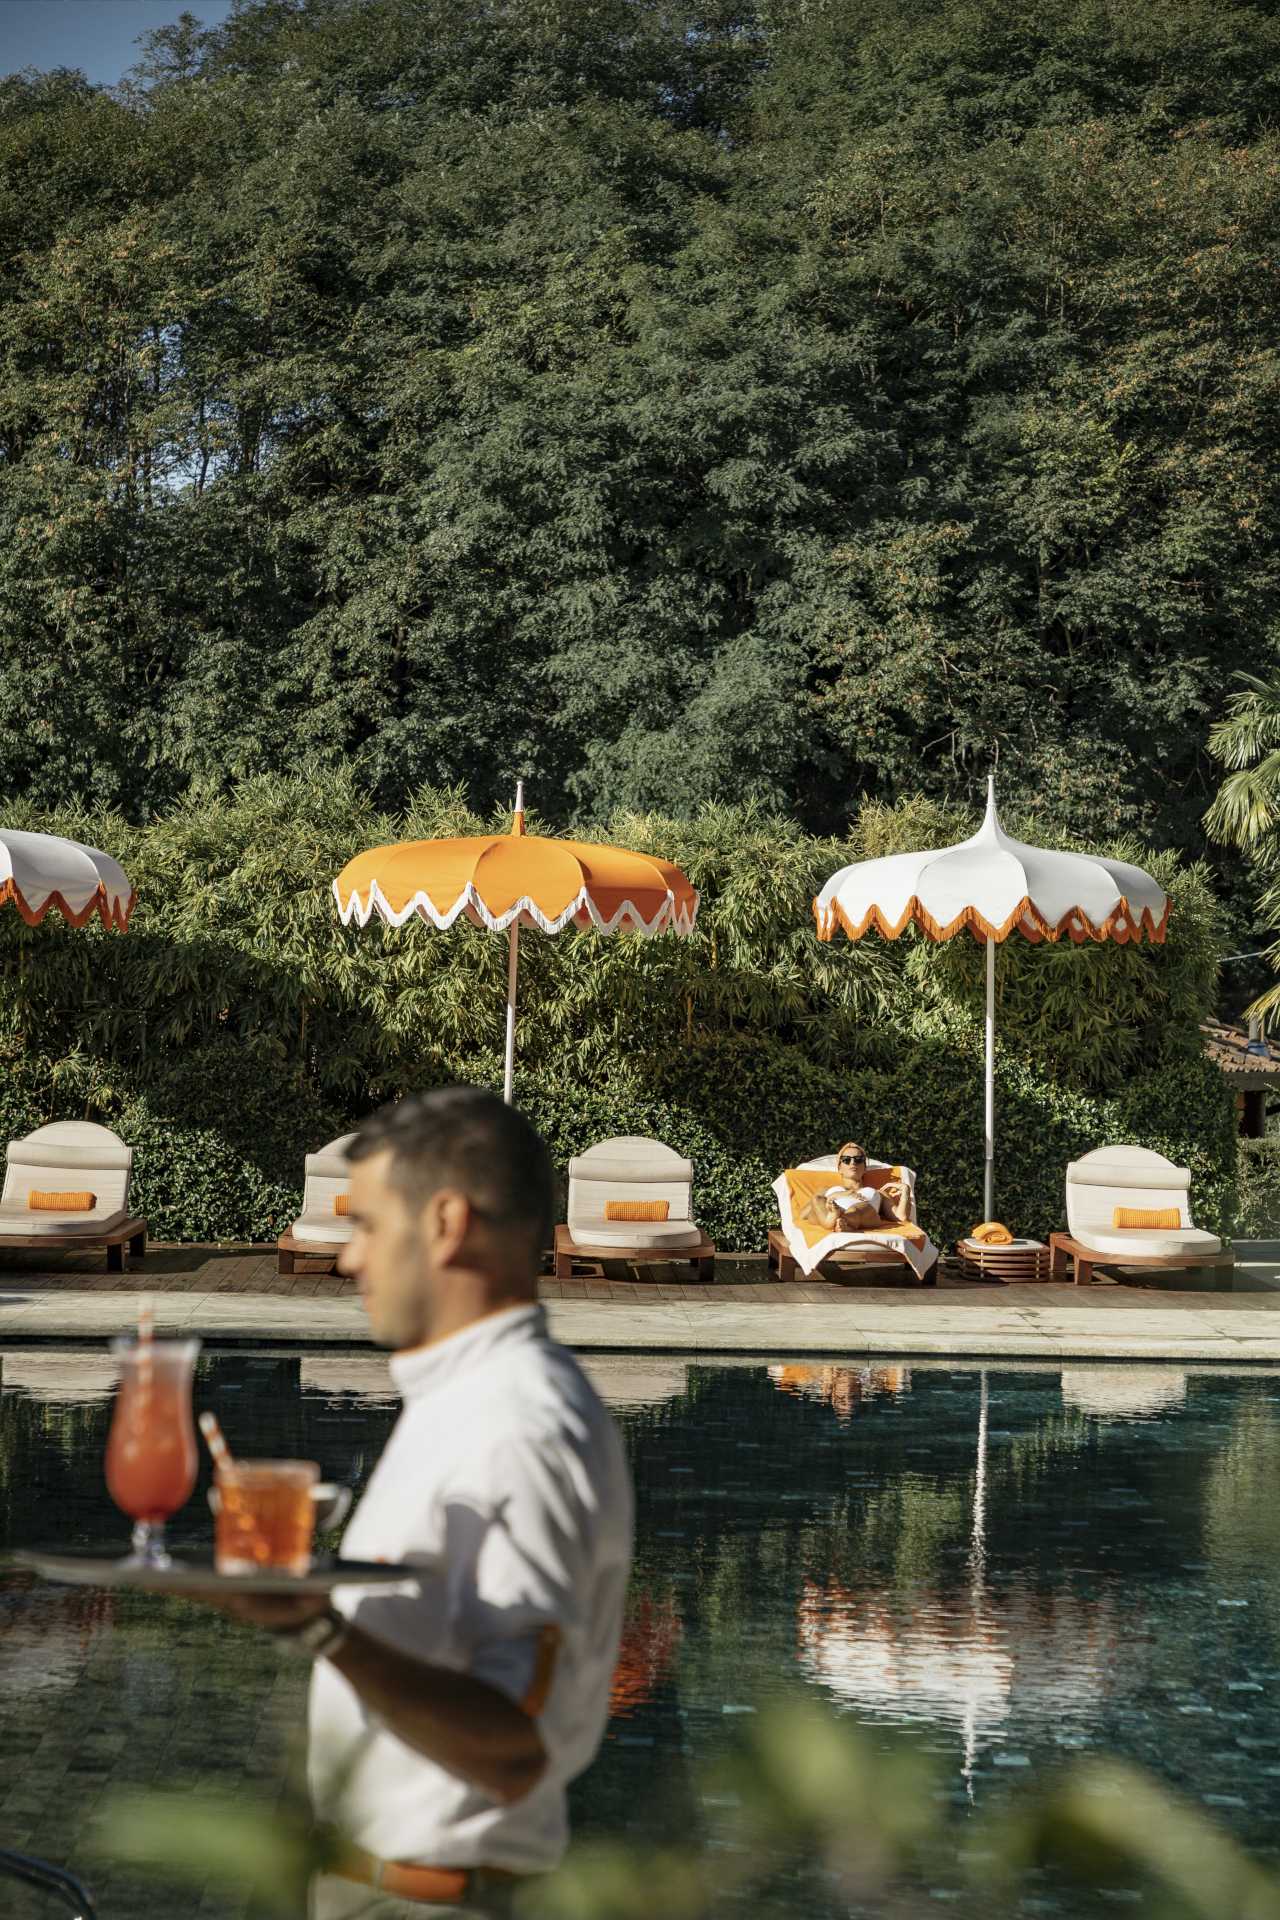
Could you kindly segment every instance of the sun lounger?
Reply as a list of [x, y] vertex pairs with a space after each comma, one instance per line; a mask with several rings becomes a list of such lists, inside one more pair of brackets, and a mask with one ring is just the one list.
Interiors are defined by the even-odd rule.
[[914, 1170], [869, 1159], [865, 1170], [865, 1183], [881, 1187], [890, 1179], [901, 1180], [908, 1201], [909, 1223], [887, 1223], [883, 1228], [853, 1232], [827, 1232], [816, 1224], [796, 1219], [814, 1193], [838, 1184], [838, 1154], [830, 1153], [783, 1172], [773, 1184], [783, 1225], [769, 1234], [769, 1262], [777, 1267], [780, 1280], [794, 1279], [795, 1268], [810, 1275], [822, 1261], [858, 1249], [858, 1264], [899, 1262], [907, 1265], [920, 1283], [929, 1285], [936, 1277], [938, 1251], [918, 1225]]
[[[0, 1198], [0, 1249], [76, 1250], [105, 1245], [108, 1271], [123, 1271], [123, 1244], [127, 1243], [134, 1258], [145, 1256], [147, 1222], [130, 1216], [128, 1204], [133, 1152], [112, 1130], [87, 1120], [50, 1123], [7, 1145], [4, 1185]], [[89, 1207], [31, 1206], [30, 1195], [89, 1197]]]
[[334, 1140], [314, 1154], [305, 1155], [303, 1211], [278, 1240], [278, 1273], [293, 1274], [297, 1255], [328, 1262], [330, 1267], [351, 1235], [352, 1225], [348, 1215], [337, 1211], [334, 1203], [349, 1196], [350, 1188], [350, 1165], [345, 1154], [356, 1133], [351, 1132]]
[[[606, 1257], [641, 1264], [691, 1259], [700, 1279], [712, 1277], [716, 1248], [692, 1219], [693, 1164], [656, 1139], [624, 1135], [598, 1143], [569, 1163], [568, 1225], [557, 1227], [555, 1238], [555, 1277], [572, 1278], [574, 1260], [597, 1264]], [[617, 1218], [629, 1209], [652, 1217]]]
[[[1095, 1264], [1173, 1269], [1233, 1265], [1233, 1254], [1223, 1252], [1219, 1237], [1195, 1227], [1189, 1203], [1190, 1173], [1154, 1151], [1140, 1146], [1120, 1145], [1098, 1148], [1067, 1165], [1065, 1190], [1068, 1232], [1050, 1235], [1052, 1277], [1065, 1278], [1068, 1257], [1074, 1260], [1076, 1284], [1089, 1285]], [[1177, 1226], [1116, 1226], [1116, 1209], [1142, 1212], [1177, 1211]]]

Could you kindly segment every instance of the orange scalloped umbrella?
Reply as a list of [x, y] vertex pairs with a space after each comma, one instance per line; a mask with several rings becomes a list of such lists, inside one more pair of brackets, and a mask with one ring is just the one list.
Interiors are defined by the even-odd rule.
[[504, 1095], [510, 1104], [512, 1093], [519, 926], [524, 925], [554, 935], [570, 924], [604, 933], [632, 932], [647, 938], [668, 930], [685, 937], [693, 931], [700, 895], [677, 866], [656, 857], [615, 847], [525, 835], [523, 786], [520, 782], [511, 834], [410, 842], [370, 850], [353, 858], [334, 882], [334, 892], [343, 924], [365, 926], [375, 912], [386, 923], [398, 927], [415, 915], [444, 931], [462, 914], [475, 925], [510, 933]]

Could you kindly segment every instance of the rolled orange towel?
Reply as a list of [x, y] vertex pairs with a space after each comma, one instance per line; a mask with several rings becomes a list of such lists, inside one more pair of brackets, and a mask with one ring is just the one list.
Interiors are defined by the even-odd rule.
[[1144, 1209], [1116, 1207], [1113, 1212], [1113, 1226], [1117, 1228], [1178, 1229], [1181, 1223], [1180, 1209], [1176, 1208], [1154, 1209]]
[[335, 1195], [333, 1202], [333, 1210], [335, 1215], [349, 1216], [350, 1207], [348, 1195]]
[[970, 1238], [983, 1245], [993, 1247], [1010, 1245], [1014, 1237], [1008, 1228], [998, 1221], [981, 1223], [973, 1229]]
[[76, 1212], [92, 1211], [97, 1202], [92, 1192], [44, 1192], [30, 1189], [27, 1198], [28, 1209], [33, 1210]]
[[607, 1201], [605, 1207], [606, 1220], [631, 1221], [666, 1221], [669, 1216], [669, 1202], [665, 1200], [655, 1201]]

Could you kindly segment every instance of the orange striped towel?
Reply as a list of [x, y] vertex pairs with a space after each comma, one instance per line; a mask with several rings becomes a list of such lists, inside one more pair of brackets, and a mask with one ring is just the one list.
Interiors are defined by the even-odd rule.
[[349, 1215], [350, 1208], [348, 1195], [341, 1194], [334, 1196], [333, 1207], [334, 1214], [344, 1216]]
[[1154, 1209], [1144, 1209], [1117, 1207], [1113, 1211], [1113, 1227], [1128, 1229], [1178, 1229], [1181, 1223], [1180, 1209], [1176, 1208]]
[[989, 1221], [974, 1227], [970, 1236], [971, 1240], [990, 1247], [1010, 1246], [1014, 1237], [1008, 1228], [998, 1221]]
[[643, 1201], [626, 1200], [622, 1201], [607, 1201], [605, 1207], [606, 1221], [666, 1221], [669, 1216], [669, 1202], [665, 1200]]
[[96, 1206], [96, 1196], [90, 1192], [46, 1192], [31, 1190], [26, 1198], [29, 1210], [77, 1212], [89, 1212]]
[[[830, 1171], [786, 1169], [785, 1177], [791, 1203], [792, 1221], [810, 1247], [839, 1232], [808, 1221], [800, 1221], [799, 1216], [817, 1192], [828, 1190], [835, 1182]], [[858, 1238], [893, 1235], [907, 1239], [921, 1251], [926, 1246], [926, 1234], [910, 1222], [886, 1221], [882, 1227], [852, 1230]], [[892, 1173], [900, 1179], [900, 1169], [894, 1168]]]

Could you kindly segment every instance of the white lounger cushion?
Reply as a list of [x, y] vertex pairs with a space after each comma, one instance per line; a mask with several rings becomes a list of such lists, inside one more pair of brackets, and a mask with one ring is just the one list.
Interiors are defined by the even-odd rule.
[[[1069, 1232], [1082, 1246], [1113, 1258], [1178, 1257], [1221, 1252], [1221, 1239], [1195, 1227], [1189, 1204], [1190, 1173], [1150, 1149], [1126, 1145], [1100, 1148], [1069, 1164], [1066, 1171], [1066, 1203]], [[1116, 1207], [1163, 1211], [1177, 1205], [1180, 1225], [1175, 1229], [1139, 1228], [1118, 1230], [1113, 1223]]]
[[[0, 1235], [52, 1235], [93, 1237], [112, 1230], [128, 1219], [128, 1199], [133, 1150], [109, 1129], [86, 1120], [48, 1123], [25, 1138], [8, 1143], [3, 1191], [0, 1197]], [[49, 1192], [92, 1191], [97, 1202], [91, 1211], [70, 1213], [30, 1208], [26, 1201], [31, 1190]]]
[[98, 1207], [89, 1212], [62, 1213], [58, 1211], [29, 1209], [24, 1200], [19, 1207], [0, 1201], [0, 1236], [35, 1236], [46, 1235], [95, 1237], [124, 1224], [129, 1217], [127, 1209], [119, 1208], [110, 1210]]
[[[675, 1249], [699, 1244], [702, 1237], [692, 1218], [693, 1164], [657, 1140], [623, 1135], [600, 1143], [570, 1161], [567, 1223], [571, 1237], [580, 1247]], [[618, 1221], [605, 1219], [609, 1201], [667, 1201], [667, 1220]]]
[[345, 1244], [354, 1230], [349, 1216], [334, 1213], [334, 1199], [350, 1192], [350, 1165], [345, 1152], [356, 1136], [351, 1132], [329, 1143], [315, 1154], [306, 1155], [304, 1165], [304, 1204], [302, 1213], [292, 1224], [290, 1230], [295, 1240], [332, 1245]]
[[1074, 1229], [1073, 1237], [1089, 1250], [1117, 1257], [1173, 1257], [1198, 1253], [1208, 1255], [1221, 1251], [1221, 1240], [1207, 1231], [1191, 1228], [1183, 1231], [1134, 1229], [1114, 1229], [1110, 1230]]

